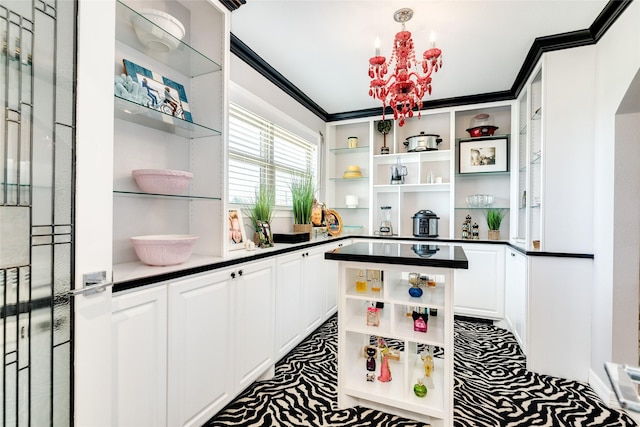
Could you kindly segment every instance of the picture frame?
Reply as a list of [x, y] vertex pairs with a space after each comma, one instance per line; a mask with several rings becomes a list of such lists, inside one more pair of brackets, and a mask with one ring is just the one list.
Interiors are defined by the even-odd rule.
[[256, 226], [259, 235], [260, 247], [263, 248], [272, 247], [274, 243], [271, 229], [269, 221], [265, 221], [257, 220], [256, 222]]
[[343, 227], [343, 223], [339, 213], [332, 209], [325, 212], [325, 220], [329, 234], [333, 236], [338, 236], [341, 232]]
[[229, 250], [234, 250], [243, 249], [246, 241], [246, 236], [241, 212], [236, 209], [229, 209], [228, 214], [228, 242]]
[[151, 98], [151, 102], [146, 106], [152, 109], [163, 113], [189, 122], [193, 122], [193, 120], [184, 86], [166, 77], [145, 68], [126, 59], [123, 59], [125, 73], [147, 90], [148, 94]]
[[478, 173], [484, 173], [507, 172], [509, 163], [508, 142], [508, 138], [501, 137], [499, 138], [487, 138], [467, 140], [461, 140], [459, 143], [459, 174]]

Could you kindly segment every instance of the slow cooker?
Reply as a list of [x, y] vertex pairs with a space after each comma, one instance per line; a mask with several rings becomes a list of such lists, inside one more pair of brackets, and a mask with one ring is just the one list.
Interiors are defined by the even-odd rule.
[[438, 220], [440, 219], [435, 213], [430, 210], [420, 210], [412, 217], [413, 221], [413, 235], [416, 237], [438, 237]]
[[407, 148], [409, 152], [422, 151], [429, 151], [438, 149], [438, 145], [442, 140], [439, 135], [431, 134], [426, 134], [425, 132], [421, 132], [420, 135], [409, 136], [403, 144]]

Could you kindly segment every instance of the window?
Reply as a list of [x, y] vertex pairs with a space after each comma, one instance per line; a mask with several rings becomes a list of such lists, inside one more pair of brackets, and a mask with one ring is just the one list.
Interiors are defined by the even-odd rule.
[[317, 144], [308, 141], [231, 102], [229, 114], [229, 181], [228, 202], [239, 204], [250, 203], [254, 198], [256, 189], [261, 185], [274, 185], [276, 196], [276, 206], [285, 207], [292, 206], [290, 187], [291, 179], [310, 174], [315, 177], [317, 160]]

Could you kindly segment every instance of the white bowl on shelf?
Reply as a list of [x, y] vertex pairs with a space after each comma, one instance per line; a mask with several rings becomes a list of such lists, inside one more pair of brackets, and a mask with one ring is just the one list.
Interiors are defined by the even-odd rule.
[[144, 236], [136, 236], [130, 238], [135, 250], [137, 256], [144, 264], [155, 266], [166, 266], [180, 264], [188, 260], [199, 237], [191, 235], [148, 235]]
[[156, 51], [165, 53], [174, 50], [180, 43], [185, 34], [185, 28], [179, 20], [169, 14], [159, 10], [153, 9], [140, 9], [137, 14], [132, 17], [131, 20], [136, 35], [142, 44], [151, 49]]
[[187, 188], [193, 177], [192, 173], [178, 170], [158, 169], [136, 169], [131, 172], [137, 184], [142, 191], [149, 193], [175, 195], [182, 194]]

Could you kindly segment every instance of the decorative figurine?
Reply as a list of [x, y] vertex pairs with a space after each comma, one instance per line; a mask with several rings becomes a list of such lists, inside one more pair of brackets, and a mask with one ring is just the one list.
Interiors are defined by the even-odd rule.
[[465, 221], [462, 226], [462, 239], [471, 239], [472, 237], [472, 228], [471, 221], [472, 219], [470, 215], [466, 215]]
[[385, 351], [383, 350], [382, 362], [381, 367], [380, 376], [378, 376], [378, 380], [382, 382], [388, 382], [392, 380], [392, 378], [389, 366], [388, 357]]
[[420, 357], [423, 363], [424, 370], [426, 379], [430, 377], [434, 369], [434, 362], [432, 352], [433, 351], [431, 346], [428, 346], [429, 348], [428, 354], [426, 351], [421, 353]]
[[477, 223], [474, 223], [472, 227], [472, 239], [475, 240], [479, 240], [479, 227]]
[[422, 379], [418, 378], [417, 383], [418, 384], [415, 384], [413, 389], [414, 393], [417, 397], [425, 397], [427, 394], [427, 387], [423, 384]]
[[367, 359], [366, 363], [366, 367], [367, 371], [375, 371], [376, 369], [376, 364], [375, 357], [377, 352], [375, 347], [369, 345], [366, 349]]
[[388, 382], [392, 380], [391, 372], [389, 366], [388, 357], [389, 349], [385, 341], [382, 337], [378, 337], [378, 348], [379, 346], [382, 361], [381, 366], [380, 376], [378, 376], [378, 380], [382, 382]]

